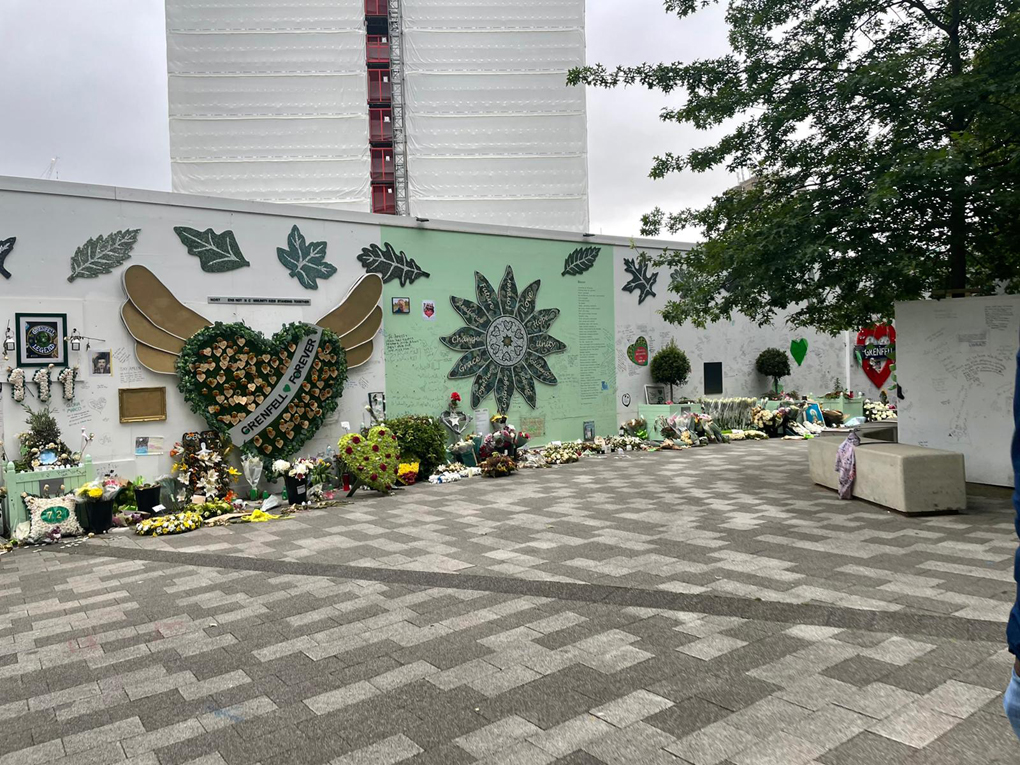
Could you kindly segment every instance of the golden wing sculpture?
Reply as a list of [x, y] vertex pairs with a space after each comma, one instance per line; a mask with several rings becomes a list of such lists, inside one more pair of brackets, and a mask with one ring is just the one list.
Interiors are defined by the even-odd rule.
[[[121, 308], [121, 317], [128, 331], [134, 339], [136, 355], [141, 365], [153, 372], [176, 375], [175, 363], [185, 341], [200, 330], [213, 324], [204, 317], [183, 305], [149, 269], [140, 265], [132, 265], [123, 272], [123, 286], [128, 299]], [[383, 281], [377, 274], [365, 274], [351, 289], [341, 304], [316, 322], [318, 326], [331, 330], [339, 336], [346, 353], [348, 370], [360, 366], [371, 358], [374, 348], [374, 338], [382, 325], [383, 311], [378, 304], [383, 292]]]

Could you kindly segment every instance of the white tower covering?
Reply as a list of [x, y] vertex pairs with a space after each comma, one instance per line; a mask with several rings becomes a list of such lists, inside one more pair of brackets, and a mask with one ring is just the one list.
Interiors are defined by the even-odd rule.
[[584, 64], [584, 0], [401, 0], [408, 184], [411, 214], [423, 217], [587, 232], [588, 222], [587, 151], [584, 88], [566, 86], [567, 69]]
[[363, 1], [359, 0], [166, 0], [172, 182], [174, 191], [370, 211], [370, 171]]

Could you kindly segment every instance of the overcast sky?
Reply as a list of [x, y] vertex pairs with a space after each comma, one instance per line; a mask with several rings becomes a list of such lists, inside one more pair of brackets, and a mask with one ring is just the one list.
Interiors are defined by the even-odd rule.
[[[162, 190], [170, 190], [166, 62], [163, 0], [0, 0], [0, 174], [40, 178], [55, 155], [60, 157], [56, 172], [61, 180]], [[734, 182], [725, 172], [680, 176], [654, 182], [646, 176], [656, 153], [683, 151], [706, 142], [705, 133], [659, 121], [659, 110], [677, 99], [638, 88], [609, 91], [588, 90], [588, 118], [591, 231], [626, 236], [638, 234], [640, 215], [658, 204], [669, 210], [704, 202]], [[689, 60], [722, 54], [727, 49], [722, 9], [715, 5], [684, 21], [665, 13], [660, 0], [587, 0], [587, 61], [612, 65], [664, 60]]]

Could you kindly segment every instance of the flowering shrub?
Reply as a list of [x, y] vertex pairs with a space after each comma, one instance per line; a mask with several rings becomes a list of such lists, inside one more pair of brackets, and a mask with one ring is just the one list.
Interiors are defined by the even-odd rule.
[[420, 473], [428, 475], [434, 472], [438, 466], [446, 463], [446, 430], [439, 420], [431, 416], [419, 415], [409, 415], [386, 420], [384, 424], [395, 435], [398, 446], [399, 456], [406, 462], [416, 461], [420, 463]]

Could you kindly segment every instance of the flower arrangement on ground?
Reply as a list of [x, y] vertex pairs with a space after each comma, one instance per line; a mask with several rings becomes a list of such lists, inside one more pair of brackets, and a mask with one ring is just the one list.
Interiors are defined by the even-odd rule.
[[377, 426], [370, 429], [366, 435], [348, 433], [341, 437], [338, 443], [339, 451], [337, 458], [341, 465], [341, 469], [359, 482], [382, 493], [386, 493], [398, 475], [400, 458], [399, 445], [397, 438], [388, 427]]
[[558, 465], [574, 463], [579, 461], [582, 451], [577, 443], [566, 443], [566, 444], [546, 446], [542, 452], [544, 458], [549, 465]]
[[647, 420], [643, 417], [637, 417], [621, 423], [621, 435], [627, 435], [635, 437], [642, 440], [646, 440], [648, 436]]
[[135, 534], [143, 535], [161, 536], [188, 532], [200, 528], [203, 524], [203, 517], [197, 512], [186, 511], [178, 513], [143, 520], [135, 526]]
[[413, 485], [417, 478], [419, 472], [420, 462], [414, 462], [412, 463], [401, 463], [398, 468], [398, 479], [406, 485]]
[[863, 404], [865, 419], [869, 422], [892, 420], [897, 420], [895, 407], [885, 404], [880, 401], [866, 399]]
[[186, 512], [197, 514], [203, 519], [209, 519], [233, 512], [233, 505], [229, 502], [217, 499], [212, 499], [200, 504], [188, 504]]
[[481, 469], [477, 467], [471, 467], [460, 464], [441, 465], [436, 472], [428, 477], [429, 483], [436, 484], [450, 483], [476, 476], [481, 474]]
[[128, 483], [124, 480], [114, 476], [108, 476], [103, 478], [96, 479], [81, 486], [74, 493], [75, 501], [80, 508], [79, 521], [86, 530], [98, 533], [102, 533], [108, 530], [113, 524], [113, 502]]
[[516, 471], [517, 467], [513, 458], [507, 455], [495, 453], [486, 458], [480, 466], [482, 475], [491, 478], [495, 478], [508, 476]]

